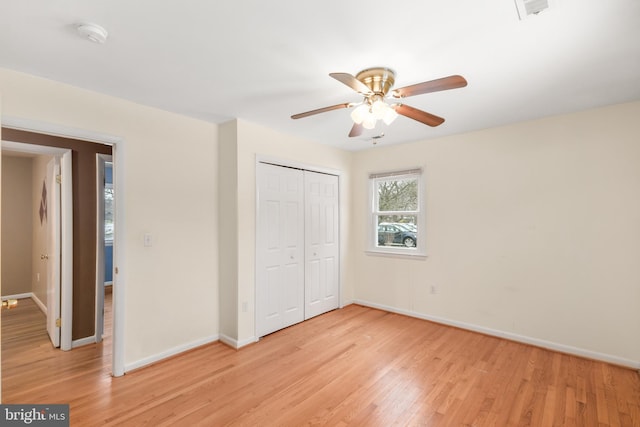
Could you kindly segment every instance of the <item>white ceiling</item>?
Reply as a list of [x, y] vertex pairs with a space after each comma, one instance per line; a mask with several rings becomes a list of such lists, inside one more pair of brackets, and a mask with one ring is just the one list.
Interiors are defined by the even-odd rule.
[[[371, 148], [367, 138], [384, 131], [380, 145], [421, 140], [606, 105], [640, 99], [640, 0], [549, 0], [550, 8], [521, 22], [513, 0], [477, 1], [396, 0], [327, 0], [311, 2], [296, 0], [173, 1], [165, 0], [30, 0], [0, 0], [0, 67], [17, 70], [216, 123], [239, 118], [303, 138], [351, 150]], [[331, 72], [354, 73], [373, 66], [385, 66], [396, 70], [396, 88], [458, 73], [468, 79], [468, 87], [407, 98], [405, 103], [446, 118], [445, 123], [435, 129], [401, 116], [389, 128], [383, 124], [355, 139], [346, 137], [352, 125], [346, 109], [297, 120], [289, 119], [292, 114], [340, 103], [361, 101], [359, 95], [327, 75]], [[108, 29], [109, 39], [103, 46], [78, 37], [75, 25], [80, 22], [94, 22]]]

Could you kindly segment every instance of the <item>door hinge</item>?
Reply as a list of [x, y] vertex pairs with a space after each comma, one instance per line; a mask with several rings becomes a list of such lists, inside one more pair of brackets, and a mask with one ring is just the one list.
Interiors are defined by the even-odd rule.
[[56, 321], [56, 327], [59, 327], [57, 328], [61, 327], [61, 318], [57, 318]]
[[56, 175], [56, 182], [57, 184], [61, 184], [62, 183], [62, 179], [60, 174]]

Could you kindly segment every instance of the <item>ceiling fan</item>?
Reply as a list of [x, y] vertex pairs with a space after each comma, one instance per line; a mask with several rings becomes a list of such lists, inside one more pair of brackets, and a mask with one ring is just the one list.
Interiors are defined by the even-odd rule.
[[388, 97], [400, 99], [417, 95], [463, 87], [467, 85], [467, 81], [460, 75], [455, 75], [407, 86], [390, 91], [395, 82], [395, 72], [389, 68], [377, 67], [363, 70], [354, 76], [348, 73], [329, 73], [331, 77], [346, 85], [363, 96], [363, 101], [359, 103], [343, 103], [292, 115], [291, 119], [298, 119], [338, 109], [356, 107], [351, 114], [354, 125], [349, 133], [349, 137], [355, 137], [361, 135], [364, 129], [373, 129], [380, 119], [388, 125], [400, 114], [427, 125], [434, 127], [443, 123], [445, 119], [402, 103], [389, 104], [384, 100]]

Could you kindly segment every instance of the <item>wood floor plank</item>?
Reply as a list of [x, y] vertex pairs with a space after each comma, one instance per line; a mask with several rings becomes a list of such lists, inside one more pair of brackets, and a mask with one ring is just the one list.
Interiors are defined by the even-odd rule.
[[[354, 305], [318, 317], [270, 335], [238, 352], [220, 343], [210, 344], [116, 378], [110, 376], [111, 340], [107, 333], [103, 343], [84, 346], [65, 353], [50, 347], [41, 311], [29, 300], [22, 300], [17, 309], [2, 312], [3, 403], [70, 403], [72, 425], [140, 426], [307, 425], [358, 426], [422, 425], [427, 426], [573, 426], [640, 426], [640, 376], [631, 370], [395, 314]], [[107, 311], [104, 322], [111, 322]]]

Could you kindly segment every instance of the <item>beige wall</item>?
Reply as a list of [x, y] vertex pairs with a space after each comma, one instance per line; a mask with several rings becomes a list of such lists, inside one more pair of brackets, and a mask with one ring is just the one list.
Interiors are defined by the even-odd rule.
[[237, 340], [238, 322], [238, 261], [239, 257], [238, 250], [238, 202], [237, 121], [233, 120], [220, 126], [219, 137], [219, 210], [219, 233], [220, 239], [219, 243], [220, 251], [219, 289], [220, 307], [220, 334], [222, 339], [233, 345], [233, 340]]
[[2, 195], [3, 199], [2, 224], [4, 231], [2, 238], [3, 255], [2, 260], [2, 295], [4, 296], [28, 293], [32, 291], [31, 283], [32, 271], [31, 263], [32, 249], [32, 231], [31, 216], [33, 211], [32, 204], [32, 158], [7, 155], [2, 155]]
[[[234, 195], [237, 199], [237, 255], [237, 297], [235, 313], [231, 312], [227, 315], [237, 316], [237, 328], [234, 335], [228, 335], [242, 345], [255, 339], [255, 264], [256, 176], [255, 171], [257, 158], [268, 158], [310, 167], [329, 169], [340, 172], [341, 234], [340, 244], [341, 258], [341, 285], [342, 301], [350, 301], [353, 297], [353, 288], [351, 264], [349, 260], [350, 244], [350, 231], [348, 225], [348, 219], [350, 215], [350, 174], [352, 153], [283, 134], [261, 126], [241, 120], [236, 120], [234, 125], [236, 133], [233, 139], [236, 145], [237, 167], [237, 191]], [[247, 303], [247, 312], [241, 310], [242, 303]], [[220, 206], [223, 210], [226, 202], [221, 200]], [[226, 144], [226, 140], [221, 140], [221, 144]]]
[[[28, 75], [7, 70], [0, 70], [0, 92], [3, 104], [3, 117], [24, 119], [120, 137], [124, 141], [116, 146], [116, 184], [121, 203], [117, 208], [124, 219], [117, 227], [117, 238], [122, 246], [116, 262], [120, 272], [114, 286], [125, 294], [124, 316], [126, 327], [124, 333], [125, 365], [131, 367], [146, 363], [156, 357], [216, 338], [218, 333], [217, 172], [217, 126], [204, 122]], [[153, 234], [153, 246], [145, 247], [142, 240], [145, 233]]]
[[[450, 321], [560, 345], [593, 356], [606, 356], [613, 361], [640, 366], [640, 199], [640, 103], [636, 102], [428, 141], [385, 148], [381, 147], [356, 153], [352, 177], [354, 200], [351, 224], [353, 233], [357, 299], [408, 313]], [[427, 260], [415, 260], [365, 255], [367, 173], [414, 167], [425, 167], [427, 199]], [[429, 293], [431, 285], [436, 286], [436, 294]]]

